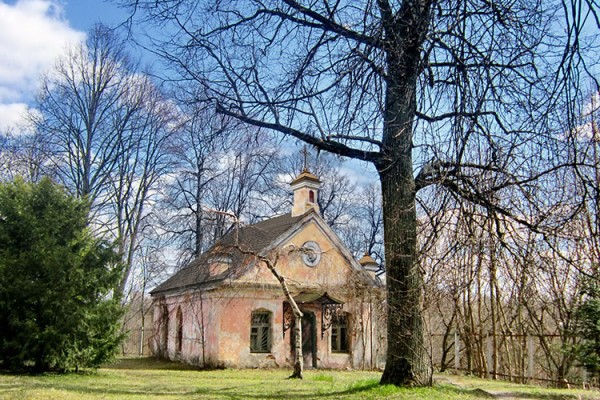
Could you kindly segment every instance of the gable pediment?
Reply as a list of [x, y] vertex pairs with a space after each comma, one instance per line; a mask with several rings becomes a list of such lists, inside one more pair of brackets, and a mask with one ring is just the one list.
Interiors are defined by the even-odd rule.
[[[277, 259], [276, 269], [287, 280], [288, 284], [300, 288], [305, 287], [325, 289], [332, 287], [346, 286], [352, 278], [357, 277], [368, 281], [372, 280], [326, 223], [315, 212], [309, 212], [292, 227], [274, 240], [261, 251], [261, 256], [266, 256], [273, 260]], [[262, 284], [278, 284], [276, 280], [265, 266], [256, 263], [245, 273], [236, 280], [245, 283], [255, 282]], [[316, 250], [311, 247], [317, 247], [318, 254], [311, 254]], [[312, 263], [315, 259], [319, 259], [317, 263]]]

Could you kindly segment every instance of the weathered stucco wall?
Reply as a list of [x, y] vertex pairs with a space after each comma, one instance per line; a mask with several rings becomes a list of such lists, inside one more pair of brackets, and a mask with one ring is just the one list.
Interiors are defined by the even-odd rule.
[[[166, 344], [167, 351], [162, 353], [155, 350], [155, 354], [171, 359], [207, 367], [285, 367], [293, 364], [292, 327], [283, 333], [284, 296], [279, 290], [271, 288], [248, 288], [230, 287], [203, 294], [184, 294], [168, 297], [161, 307], [156, 301], [154, 310], [156, 321], [160, 321], [162, 316], [161, 308], [165, 303], [169, 311], [169, 319], [166, 325], [169, 339], [165, 341], [165, 325], [164, 320], [155, 325], [155, 349]], [[349, 333], [350, 353], [332, 353], [331, 348], [331, 328], [322, 333], [322, 309], [320, 305], [301, 305], [302, 310], [315, 314], [315, 323], [317, 362], [317, 368], [348, 368], [367, 369], [377, 365], [377, 353], [382, 351], [377, 339], [380, 335], [377, 324], [372, 322], [374, 316], [370, 314], [371, 303], [346, 302], [342, 311], [349, 313]], [[251, 313], [258, 310], [266, 310], [271, 312], [271, 351], [267, 353], [254, 353], [250, 351]], [[182, 317], [182, 334], [181, 351], [177, 351], [177, 310], [180, 306]], [[306, 368], [312, 367], [309, 356], [305, 354]]]
[[[221, 302], [202, 292], [196, 292], [173, 295], [154, 300], [154, 333], [151, 340], [154, 354], [168, 359], [184, 361], [195, 365], [218, 366], [218, 348], [219, 320]], [[177, 311], [180, 307], [182, 316], [181, 351], [177, 350], [178, 334], [178, 328]], [[165, 306], [168, 310], [168, 319], [164, 311]]]
[[[229, 290], [226, 295], [231, 297], [222, 301], [227, 303], [226, 310], [221, 317], [221, 329], [219, 337], [219, 357], [224, 361], [224, 365], [230, 367], [276, 367], [286, 365], [286, 347], [282, 340], [282, 324], [283, 304], [281, 297], [271, 291], [258, 290], [239, 292]], [[269, 311], [271, 315], [271, 353], [251, 353], [250, 347], [251, 315], [253, 311]]]

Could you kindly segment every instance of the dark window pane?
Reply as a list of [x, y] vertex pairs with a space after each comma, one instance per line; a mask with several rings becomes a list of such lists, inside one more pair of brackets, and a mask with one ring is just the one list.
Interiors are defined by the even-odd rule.
[[348, 351], [347, 332], [347, 331], [345, 327], [341, 327], [340, 330], [340, 342], [339, 351], [344, 351], [344, 352]]
[[251, 352], [270, 352], [271, 340], [271, 316], [269, 312], [253, 312], [251, 318], [252, 324], [251, 329], [250, 346]]
[[345, 314], [336, 317], [333, 322], [331, 328], [331, 352], [348, 352], [349, 350], [348, 332], [347, 325], [347, 318]]

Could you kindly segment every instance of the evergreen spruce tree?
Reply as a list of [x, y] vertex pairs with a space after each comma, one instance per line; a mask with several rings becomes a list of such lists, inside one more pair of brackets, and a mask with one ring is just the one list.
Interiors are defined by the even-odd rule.
[[597, 279], [593, 278], [586, 283], [584, 290], [584, 299], [581, 305], [577, 309], [576, 313], [578, 322], [577, 327], [577, 333], [581, 336], [582, 342], [576, 348], [576, 355], [578, 360], [594, 379], [600, 379], [600, 289]]
[[121, 311], [118, 299], [111, 297], [120, 273], [114, 251], [111, 247], [91, 234], [87, 226], [88, 204], [69, 195], [60, 187], [47, 178], [35, 184], [18, 179], [11, 183], [0, 183], [0, 327], [0, 368], [5, 370], [66, 371], [83, 367], [95, 367], [113, 357], [121, 339], [118, 327]]

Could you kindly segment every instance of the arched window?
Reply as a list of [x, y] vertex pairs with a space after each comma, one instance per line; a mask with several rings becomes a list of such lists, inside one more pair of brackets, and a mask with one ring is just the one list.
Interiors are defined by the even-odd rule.
[[349, 348], [348, 323], [348, 313], [340, 313], [334, 317], [331, 327], [331, 351], [339, 353], [345, 353], [349, 352]]
[[252, 312], [251, 317], [250, 347], [250, 352], [263, 353], [267, 353], [271, 351], [271, 312], [264, 310], [259, 310]]
[[309, 202], [314, 203], [315, 201], [315, 195], [313, 190], [310, 190], [309, 193]]
[[168, 357], [168, 347], [169, 325], [169, 312], [168, 307], [165, 303], [162, 306], [162, 348], [160, 349], [162, 357]]
[[176, 335], [176, 352], [180, 353], [182, 349], [183, 329], [183, 317], [180, 305], [177, 310], [176, 317], [176, 324], [177, 328]]

